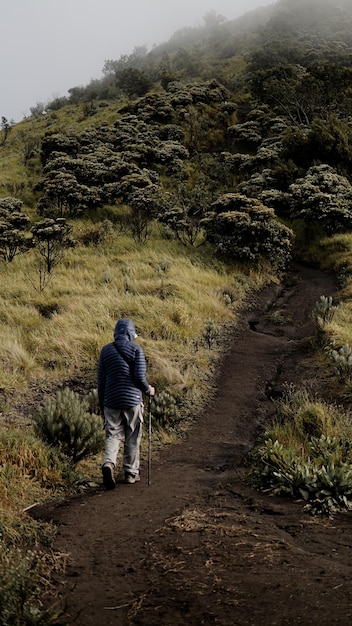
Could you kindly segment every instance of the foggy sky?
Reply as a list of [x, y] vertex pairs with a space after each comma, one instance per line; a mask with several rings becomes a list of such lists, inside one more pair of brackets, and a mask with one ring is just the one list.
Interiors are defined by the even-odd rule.
[[101, 79], [104, 62], [109, 59], [118, 60], [122, 54], [131, 54], [136, 46], [146, 45], [150, 50], [154, 44], [165, 42], [180, 28], [204, 25], [204, 15], [213, 10], [227, 19], [238, 17], [258, 7], [275, 4], [275, 0], [1, 0], [0, 57], [0, 116], [18, 122], [30, 113], [30, 108], [38, 103], [46, 103], [57, 97], [68, 96], [67, 90], [75, 86], [88, 85], [92, 79]]

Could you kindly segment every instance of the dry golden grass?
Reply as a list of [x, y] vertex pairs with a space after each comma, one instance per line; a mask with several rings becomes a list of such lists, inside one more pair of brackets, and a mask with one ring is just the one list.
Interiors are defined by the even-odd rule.
[[[0, 386], [8, 391], [15, 388], [23, 390], [33, 378], [55, 382], [90, 371], [95, 371], [101, 346], [111, 340], [116, 320], [125, 316], [134, 319], [149, 365], [151, 376], [160, 389], [167, 388], [175, 393], [187, 387], [191, 388], [201, 383], [202, 373], [211, 370], [219, 347], [207, 348], [202, 335], [206, 321], [210, 319], [222, 329], [236, 322], [236, 312], [243, 301], [248, 290], [260, 286], [267, 278], [258, 276], [246, 277], [237, 273], [235, 268], [218, 262], [211, 264], [204, 253], [194, 250], [187, 251], [177, 243], [156, 239], [143, 247], [139, 247], [127, 236], [117, 236], [108, 246], [94, 247], [79, 246], [68, 252], [62, 265], [58, 267], [50, 282], [42, 292], [36, 285], [36, 262], [32, 253], [17, 258], [8, 266], [2, 266], [2, 297], [0, 301], [1, 338], [0, 355], [3, 366], [0, 372]], [[16, 386], [15, 372], [21, 373]]]
[[[243, 275], [239, 270], [214, 259], [206, 249], [186, 249], [176, 242], [163, 240], [155, 229], [153, 240], [144, 247], [137, 246], [130, 237], [116, 233], [99, 247], [79, 245], [67, 253], [64, 260], [42, 292], [34, 252], [15, 258], [11, 265], [0, 264], [2, 288], [0, 303], [0, 387], [8, 399], [13, 394], [25, 394], [30, 384], [55, 383], [88, 373], [94, 378], [100, 347], [112, 339], [113, 329], [118, 318], [129, 317], [134, 320], [147, 358], [150, 375], [160, 390], [166, 388], [173, 393], [183, 393], [186, 388], [202, 397], [201, 387], [206, 385], [207, 378], [218, 358], [219, 346], [215, 343], [210, 351], [205, 344], [203, 334], [206, 321], [211, 319], [220, 331], [236, 323], [237, 311], [250, 289], [258, 288], [271, 277]], [[0, 168], [1, 189], [0, 196], [18, 195], [25, 200], [24, 210], [34, 221], [39, 219], [35, 212], [35, 200], [31, 188], [41, 174], [39, 159], [32, 159], [29, 168], [24, 166], [24, 149], [29, 138], [38, 139], [46, 132], [61, 126], [68, 132], [75, 132], [91, 125], [91, 118], [84, 115], [84, 108], [68, 106], [59, 111], [25, 120], [14, 127], [1, 151]], [[116, 104], [110, 103], [95, 112], [95, 122], [103, 121], [114, 122], [118, 116]], [[79, 237], [89, 226], [86, 221], [78, 220], [73, 223], [73, 235]]]
[[346, 233], [333, 236], [322, 241], [317, 252], [317, 259], [323, 268], [336, 272], [340, 288], [338, 293], [339, 299], [338, 305], [332, 321], [326, 326], [325, 330], [330, 337], [333, 345], [340, 347], [346, 344], [352, 346], [352, 233]]
[[0, 428], [0, 508], [18, 513], [30, 503], [43, 497], [43, 490], [49, 494], [60, 488], [64, 484], [63, 469], [58, 459], [55, 463], [50, 448], [33, 435], [29, 428], [22, 427]]

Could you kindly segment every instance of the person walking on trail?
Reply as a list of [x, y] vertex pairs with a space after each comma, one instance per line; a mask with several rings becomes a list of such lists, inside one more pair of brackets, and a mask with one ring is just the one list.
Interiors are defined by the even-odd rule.
[[101, 414], [105, 422], [105, 431], [106, 437], [105, 454], [102, 466], [103, 483], [106, 489], [113, 489], [115, 485], [114, 470], [121, 442], [124, 441], [123, 460], [123, 467], [126, 483], [133, 484], [140, 480], [139, 468], [140, 464], [140, 447], [142, 434], [143, 416], [143, 393], [148, 396], [152, 396], [156, 393], [154, 387], [149, 384], [146, 377], [146, 361], [142, 347], [133, 341], [137, 336], [133, 322], [128, 319], [120, 319], [115, 326], [114, 335], [114, 341], [106, 345], [101, 349], [98, 366], [98, 397]]

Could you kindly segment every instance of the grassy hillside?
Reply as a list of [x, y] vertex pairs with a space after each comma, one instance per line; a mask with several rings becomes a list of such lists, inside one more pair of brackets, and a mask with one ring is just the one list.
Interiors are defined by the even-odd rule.
[[[132, 317], [148, 361], [148, 376], [162, 399], [159, 412], [173, 410], [173, 422], [165, 418], [154, 436], [161, 443], [171, 439], [202, 410], [213, 393], [214, 374], [242, 308], [256, 289], [281, 278], [290, 255], [336, 271], [340, 285], [339, 302], [330, 303], [327, 311], [317, 310], [317, 356], [335, 403], [346, 407], [351, 400], [352, 290], [352, 193], [351, 56], [349, 50], [352, 16], [349, 2], [323, 2], [299, 2], [283, 1], [232, 22], [210, 22], [202, 29], [186, 29], [149, 53], [138, 50], [132, 56], [106, 62], [103, 79], [70, 91], [70, 97], [56, 101], [0, 135], [0, 257], [1, 286], [0, 309], [0, 432], [1, 578], [9, 585], [8, 608], [18, 595], [15, 571], [8, 563], [25, 563], [21, 576], [30, 599], [35, 593], [29, 584], [40, 560], [22, 559], [30, 547], [50, 541], [50, 533], [33, 527], [22, 511], [34, 502], [79, 487], [98, 472], [100, 455], [75, 467], [33, 435], [32, 418], [38, 406], [67, 386], [85, 397], [96, 387], [96, 368], [100, 346], [110, 341], [117, 318]], [[49, 271], [31, 228], [40, 222], [70, 226], [69, 240], [58, 251], [57, 264]], [[12, 221], [17, 209], [30, 220], [23, 227]], [[35, 624], [33, 615], [20, 615], [18, 624]], [[314, 17], [307, 28], [307, 12]], [[12, 260], [5, 255], [16, 247]]]
[[[226, 346], [226, 335], [236, 323], [239, 309], [250, 292], [271, 278], [251, 270], [244, 273], [238, 264], [215, 258], [207, 245], [198, 248], [186, 247], [179, 241], [162, 237], [160, 225], [153, 223], [149, 241], [139, 245], [118, 221], [99, 234], [100, 222], [95, 215], [71, 219], [75, 247], [66, 251], [64, 258], [42, 288], [35, 249], [18, 256], [10, 263], [1, 262], [0, 332], [1, 336], [0, 405], [2, 423], [0, 430], [0, 499], [1, 549], [0, 568], [1, 588], [7, 590], [0, 613], [0, 624], [55, 624], [55, 612], [44, 613], [42, 602], [51, 574], [64, 566], [65, 556], [50, 552], [54, 529], [33, 522], [23, 511], [34, 502], [61, 496], [68, 491], [83, 489], [98, 478], [101, 454], [81, 463], [76, 468], [53, 448], [40, 441], [33, 433], [32, 418], [40, 405], [55, 397], [56, 390], [69, 387], [84, 397], [96, 387], [96, 370], [99, 351], [103, 343], [110, 342], [117, 318], [128, 316], [134, 320], [148, 361], [148, 375], [173, 422], [162, 416], [161, 426], [154, 431], [154, 450], [175, 436], [174, 431], [185, 427], [205, 405], [213, 392], [213, 377], [222, 351]], [[41, 138], [48, 128], [76, 132], [87, 127], [88, 122], [78, 105], [38, 118], [27, 120], [16, 126], [2, 149], [1, 171], [2, 197], [19, 197], [24, 203], [23, 210], [34, 223], [40, 219], [36, 207], [37, 195], [32, 187], [42, 174], [40, 155], [35, 153], [25, 167], [23, 157], [24, 145], [29, 137]], [[117, 118], [116, 104], [103, 108], [101, 120]], [[179, 418], [172, 410], [176, 403]]]
[[[37, 245], [1, 264], [2, 290], [0, 305], [2, 368], [0, 372], [1, 406], [4, 423], [30, 422], [35, 403], [61, 386], [74, 384], [86, 394], [95, 387], [96, 365], [100, 347], [109, 340], [117, 317], [133, 317], [147, 356], [151, 381], [176, 400], [185, 420], [206, 401], [211, 391], [211, 380], [229, 328], [233, 326], [247, 294], [279, 276], [284, 269], [275, 263], [290, 231], [278, 230], [288, 226], [295, 232], [294, 255], [335, 267], [341, 277], [344, 320], [331, 328], [333, 347], [348, 343], [349, 290], [350, 276], [349, 235], [339, 233], [351, 230], [351, 127], [346, 112], [350, 102], [350, 60], [347, 48], [351, 15], [348, 4], [326, 2], [318, 15], [316, 3], [292, 3], [283, 1], [230, 22], [210, 18], [203, 28], [183, 30], [149, 53], [138, 48], [131, 56], [105, 63], [104, 78], [83, 88], [70, 90], [71, 98], [53, 102], [3, 135], [0, 147], [0, 202], [10, 199], [22, 202], [21, 212], [29, 217], [31, 225], [61, 217], [69, 223], [71, 244], [52, 272], [44, 268]], [[5, 212], [1, 248], [8, 246]], [[309, 8], [316, 18], [307, 29], [306, 12]], [[342, 80], [330, 82], [334, 71]], [[319, 46], [313, 43], [318, 32], [321, 36]], [[30, 226], [23, 235], [30, 241]]]
[[[344, 315], [349, 315], [349, 235], [339, 234], [352, 226], [350, 209], [352, 153], [350, 149], [351, 127], [346, 112], [350, 102], [350, 60], [348, 50], [350, 8], [341, 2], [334, 12], [329, 1], [317, 16], [315, 3], [308, 4], [316, 18], [309, 29], [305, 27], [306, 4], [282, 2], [232, 22], [209, 21], [203, 29], [184, 30], [150, 53], [138, 49], [129, 57], [107, 62], [103, 79], [80, 89], [72, 88], [70, 100], [56, 101], [2, 134], [0, 149], [0, 200], [13, 199], [22, 203], [21, 212], [30, 218], [30, 224], [61, 218], [69, 222], [72, 242], [53, 271], [46, 271], [36, 245], [7, 263], [2, 262], [0, 404], [4, 422], [29, 421], [36, 401], [30, 400], [30, 410], [23, 408], [35, 389], [36, 399], [76, 380], [85, 393], [94, 388], [98, 353], [102, 344], [109, 341], [117, 317], [133, 317], [148, 358], [150, 377], [159, 389], [175, 397], [187, 420], [195, 403], [199, 410], [211, 391], [211, 378], [228, 329], [235, 324], [238, 311], [249, 292], [276, 278], [285, 269], [274, 264], [288, 231], [276, 230], [287, 224], [295, 233], [294, 254], [338, 269], [343, 287]], [[334, 346], [350, 339], [336, 321], [332, 331]], [[332, 71], [338, 71], [342, 81], [331, 83]], [[6, 213], [5, 222], [1, 244], [6, 249]], [[325, 34], [314, 48], [315, 33]], [[283, 39], [283, 27], [291, 34]], [[24, 235], [30, 240], [29, 226]]]

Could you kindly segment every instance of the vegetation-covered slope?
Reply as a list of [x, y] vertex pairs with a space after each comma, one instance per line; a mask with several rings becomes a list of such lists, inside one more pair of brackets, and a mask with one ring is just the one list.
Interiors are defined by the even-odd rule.
[[[2, 282], [2, 395], [6, 414], [14, 391], [43, 386], [43, 379], [54, 385], [78, 375], [93, 385], [99, 346], [108, 341], [116, 316], [134, 317], [150, 357], [153, 379], [186, 410], [191, 398], [198, 397], [203, 371], [210, 368], [215, 355], [207, 353], [221, 327], [235, 321], [235, 312], [249, 287], [261, 284], [284, 271], [292, 254], [327, 257], [328, 238], [322, 248], [321, 239], [351, 230], [351, 57], [349, 50], [352, 13], [348, 2], [281, 2], [229, 23], [212, 11], [206, 16], [204, 28], [183, 30], [150, 52], [136, 48], [134, 54], [105, 62], [104, 77], [83, 88], [71, 88], [70, 97], [32, 108], [33, 116], [13, 127], [3, 118], [1, 135], [0, 186]], [[348, 285], [350, 265], [344, 256], [344, 282]], [[189, 359], [195, 345], [198, 351]]]
[[[281, 2], [231, 22], [212, 12], [206, 16], [204, 28], [182, 30], [150, 52], [137, 47], [132, 55], [106, 61], [102, 78], [85, 87], [70, 89], [70, 97], [32, 108], [33, 116], [13, 127], [3, 118], [1, 135], [0, 186], [2, 285], [2, 393], [7, 415], [14, 392], [42, 386], [44, 379], [54, 386], [79, 375], [94, 385], [96, 361], [100, 346], [109, 339], [116, 317], [123, 315], [134, 317], [151, 361], [151, 374], [161, 390], [176, 398], [180, 411], [188, 414], [193, 399], [201, 396], [202, 371], [210, 369], [215, 356], [205, 349], [216, 346], [215, 335], [235, 319], [235, 313], [249, 286], [259, 285], [284, 271], [292, 253], [328, 262], [329, 236], [351, 231], [351, 77], [350, 39], [352, 12], [348, 2]], [[344, 282], [349, 282], [350, 263], [343, 257]]]
[[[132, 55], [105, 62], [102, 79], [70, 90], [70, 97], [33, 107], [32, 116], [13, 127], [3, 117], [0, 141], [0, 266], [2, 286], [0, 303], [1, 411], [5, 428], [4, 464], [14, 465], [7, 455], [8, 437], [18, 420], [29, 424], [37, 403], [53, 395], [59, 386], [75, 386], [83, 395], [94, 388], [97, 358], [101, 345], [109, 340], [117, 317], [133, 317], [148, 358], [150, 377], [157, 386], [160, 404], [155, 407], [169, 433], [200, 409], [212, 391], [212, 376], [226, 338], [225, 329], [236, 323], [237, 312], [248, 292], [283, 274], [292, 254], [338, 270], [342, 297], [333, 317], [317, 315], [320, 335], [324, 337], [322, 360], [342, 375], [336, 388], [338, 399], [350, 399], [351, 288], [352, 166], [351, 133], [352, 70], [350, 49], [352, 10], [349, 2], [282, 1], [229, 23], [213, 12], [207, 15], [203, 29], [185, 29], [150, 52], [137, 48]], [[51, 458], [49, 474], [36, 473], [40, 485], [64, 484], [68, 470]], [[30, 490], [14, 502], [4, 496], [1, 501], [11, 510], [26, 505]], [[28, 475], [26, 466], [13, 478], [12, 489]], [[3, 492], [8, 494], [8, 474], [4, 472]]]

